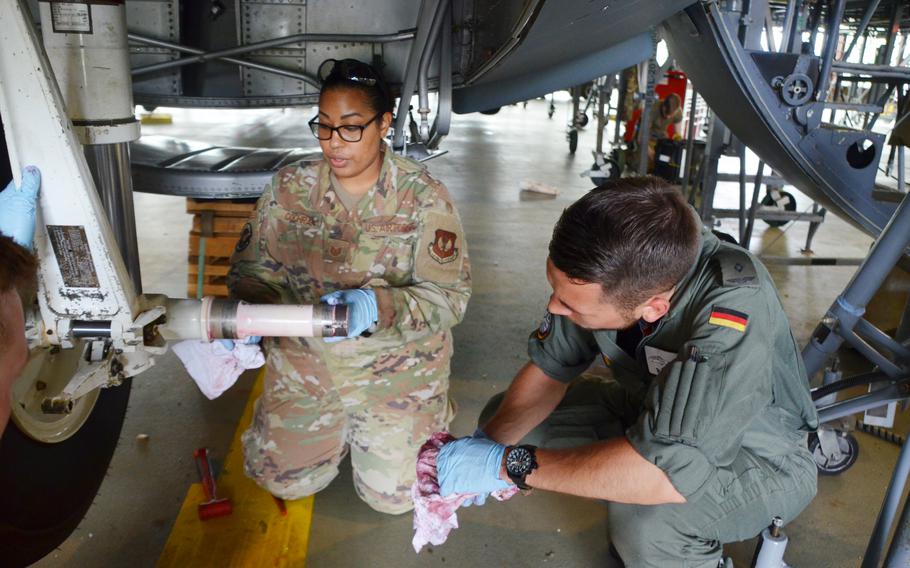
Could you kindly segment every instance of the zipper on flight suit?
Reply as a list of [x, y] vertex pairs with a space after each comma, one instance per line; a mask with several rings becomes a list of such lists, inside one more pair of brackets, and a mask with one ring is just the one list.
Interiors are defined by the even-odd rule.
[[647, 366], [647, 361], [642, 352], [649, 338], [654, 337], [663, 326], [666, 320], [666, 317], [662, 317], [657, 323], [653, 330], [648, 335], [644, 335], [636, 347], [635, 352], [635, 360], [641, 370], [648, 376], [650, 376]]

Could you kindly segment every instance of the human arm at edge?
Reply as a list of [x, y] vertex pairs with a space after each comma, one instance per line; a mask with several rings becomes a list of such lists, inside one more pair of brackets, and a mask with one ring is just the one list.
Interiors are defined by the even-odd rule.
[[500, 406], [492, 418], [481, 427], [485, 434], [491, 439], [504, 444], [515, 444], [548, 416], [558, 406], [565, 394], [569, 384], [550, 378], [540, 367], [529, 361], [517, 374], [508, 388]]
[[[675, 488], [664, 471], [643, 458], [624, 436], [614, 438], [575, 448], [563, 449], [551, 449], [537, 448], [536, 453], [538, 468], [527, 475], [526, 482], [532, 488], [616, 502], [643, 505], [676, 504], [686, 503], [686, 499]], [[500, 477], [507, 480], [508, 476], [502, 468]]]

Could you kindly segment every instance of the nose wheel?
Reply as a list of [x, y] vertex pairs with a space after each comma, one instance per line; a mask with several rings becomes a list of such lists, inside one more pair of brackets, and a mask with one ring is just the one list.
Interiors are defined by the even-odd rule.
[[86, 351], [80, 341], [72, 350], [53, 347], [33, 347], [25, 370], [13, 385], [11, 403], [11, 420], [0, 439], [0, 486], [8, 489], [0, 492], [0, 557], [4, 566], [27, 566], [47, 555], [63, 542], [77, 526], [92, 503], [104, 478], [118, 441], [128, 402], [130, 386], [129, 380], [116, 387], [94, 390], [75, 400], [69, 413], [47, 413], [42, 410], [42, 402], [60, 393], [83, 363]]
[[62, 349], [58, 347], [39, 347], [31, 351], [29, 360], [23, 372], [13, 386], [12, 392], [11, 419], [20, 431], [37, 442], [53, 444], [65, 441], [78, 431], [88, 418], [94, 408], [100, 392], [96, 389], [75, 401], [71, 411], [67, 413], [47, 413], [42, 408], [42, 403], [48, 398], [52, 398], [60, 394], [77, 370], [84, 355], [84, 345], [80, 340], [73, 349]]

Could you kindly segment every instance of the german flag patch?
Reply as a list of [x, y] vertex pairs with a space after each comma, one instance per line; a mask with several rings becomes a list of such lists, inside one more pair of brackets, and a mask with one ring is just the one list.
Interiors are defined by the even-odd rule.
[[741, 332], [745, 332], [748, 322], [748, 315], [731, 309], [713, 306], [708, 323], [716, 325], [730, 328]]

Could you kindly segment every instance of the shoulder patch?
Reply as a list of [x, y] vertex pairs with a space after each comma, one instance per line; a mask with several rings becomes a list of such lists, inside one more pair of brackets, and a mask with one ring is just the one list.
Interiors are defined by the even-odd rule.
[[722, 285], [726, 287], [759, 287], [759, 281], [753, 260], [747, 252], [732, 246], [722, 246], [720, 250], [715, 254], [715, 258], [719, 264], [721, 273]]
[[552, 330], [552, 315], [550, 312], [546, 312], [546, 313], [538, 328], [536, 332], [536, 336], [538, 340], [543, 340], [547, 338]]
[[430, 210], [427, 216], [417, 245], [415, 269], [415, 274], [419, 279], [427, 281], [434, 281], [446, 284], [456, 282], [460, 277], [465, 253], [463, 233], [457, 217]]
[[709, 323], [715, 325], [730, 328], [740, 332], [745, 332], [748, 324], [749, 316], [745, 313], [715, 305], [712, 308], [709, 319]]

